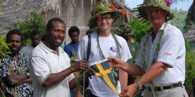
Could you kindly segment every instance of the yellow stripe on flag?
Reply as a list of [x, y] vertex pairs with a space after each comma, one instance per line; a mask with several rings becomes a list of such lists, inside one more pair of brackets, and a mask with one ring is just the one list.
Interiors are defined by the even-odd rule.
[[107, 85], [117, 94], [118, 94], [115, 87], [112, 82], [108, 75], [112, 70], [112, 68], [110, 68], [106, 70], [103, 68], [102, 64], [96, 64], [97, 67], [99, 71], [100, 72], [96, 73], [96, 76], [98, 76], [102, 77]]

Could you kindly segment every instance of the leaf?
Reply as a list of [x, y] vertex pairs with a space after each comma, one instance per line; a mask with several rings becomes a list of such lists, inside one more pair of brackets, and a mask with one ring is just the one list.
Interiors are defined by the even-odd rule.
[[143, 19], [135, 18], [136, 17], [133, 18], [129, 21], [128, 26], [131, 30], [133, 33], [133, 35], [136, 41], [139, 42], [140, 42], [142, 37], [151, 29], [151, 25], [149, 21]]
[[2, 58], [6, 56], [6, 55], [10, 53], [10, 49], [9, 49], [8, 45], [5, 40], [4, 37], [0, 36], [0, 58]]
[[43, 35], [45, 32], [45, 26], [43, 18], [40, 14], [35, 11], [32, 11], [28, 18], [26, 20], [22, 21], [18, 21], [16, 24], [16, 28], [21, 30], [21, 31], [24, 36], [24, 44], [28, 44], [31, 36], [37, 33], [38, 34], [39, 34]]
[[189, 41], [186, 41], [186, 83], [185, 83], [187, 87], [187, 88], [191, 89], [192, 87], [192, 80], [195, 76], [195, 71], [194, 73], [195, 69], [195, 59], [194, 61], [195, 57], [195, 52], [193, 52], [193, 47], [192, 49], [191, 45]]

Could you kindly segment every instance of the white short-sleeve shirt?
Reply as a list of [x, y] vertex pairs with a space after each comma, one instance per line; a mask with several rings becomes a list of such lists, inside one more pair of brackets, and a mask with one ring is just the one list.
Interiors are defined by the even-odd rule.
[[[186, 56], [185, 41], [182, 33], [179, 29], [172, 25], [170, 24], [166, 23], [162, 25], [161, 29], [163, 32], [162, 34], [158, 33], [157, 33], [156, 37], [152, 42], [152, 37], [151, 35], [147, 35], [143, 38], [141, 42], [141, 46], [138, 52], [136, 60], [136, 64], [145, 70], [146, 70], [155, 62], [153, 61], [158, 61], [168, 65], [170, 66], [166, 71], [153, 80], [153, 84], [158, 86], [159, 85], [169, 84], [179, 82], [179, 81], [184, 82], [185, 78], [185, 54]], [[159, 49], [158, 47], [159, 45]]]
[[51, 87], [47, 88], [42, 87], [41, 84], [41, 83], [45, 81], [50, 74], [57, 73], [62, 71], [70, 67], [70, 60], [68, 56], [61, 47], [58, 48], [59, 52], [59, 55], [55, 54], [53, 50], [49, 48], [43, 43], [42, 42], [35, 48], [34, 49], [32, 55], [32, 61], [31, 59], [33, 69], [34, 77], [34, 97], [70, 97], [69, 82], [71, 80], [74, 78], [74, 75], [72, 74], [65, 78], [64, 80], [57, 84]]
[[[118, 97], [118, 95], [113, 92], [105, 83], [101, 78], [94, 76], [92, 76], [89, 80], [89, 88], [93, 94], [99, 97]], [[99, 37], [99, 43], [103, 53], [106, 58], [111, 57], [115, 57], [118, 55], [117, 51], [117, 47], [113, 36], [111, 33], [109, 36], [105, 37]], [[97, 34], [98, 33], [94, 32], [92, 33], [91, 34], [91, 49], [89, 58], [88, 63], [89, 61], [89, 65], [95, 65], [90, 63], [92, 63], [103, 60], [102, 54], [100, 52], [97, 43]], [[116, 34], [116, 38], [120, 45], [120, 51], [121, 55], [120, 57], [125, 61], [129, 60], [132, 57], [126, 41], [125, 39], [117, 35]], [[89, 36], [84, 36], [79, 45], [78, 54], [78, 58], [81, 59], [86, 59], [87, 57], [88, 38], [88, 37]]]

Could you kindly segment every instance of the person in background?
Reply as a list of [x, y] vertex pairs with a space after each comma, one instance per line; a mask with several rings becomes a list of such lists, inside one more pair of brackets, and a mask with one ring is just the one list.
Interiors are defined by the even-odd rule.
[[[71, 63], [74, 64], [77, 60], [78, 62], [77, 55], [77, 54], [79, 42], [80, 31], [78, 27], [76, 26], [71, 26], [69, 30], [68, 29], [68, 34], [71, 40], [69, 44], [65, 45], [64, 50], [69, 56], [71, 60]], [[81, 94], [80, 94], [79, 90], [72, 90], [71, 88], [71, 97], [76, 97], [74, 96], [80, 97]], [[79, 75], [78, 73], [75, 74], [76, 76], [77, 79]], [[74, 92], [77, 91], [77, 93]]]
[[22, 35], [19, 30], [15, 29], [13, 30], [11, 30], [7, 33], [6, 40], [10, 48], [10, 53], [7, 57], [2, 60], [2, 65], [3, 63], [1, 70], [1, 77], [3, 84], [4, 89], [4, 93], [6, 97], [32, 97], [33, 93], [33, 88], [32, 90], [31, 83], [32, 79], [31, 79], [29, 70], [28, 65], [30, 64], [26, 56], [19, 51], [21, 51], [22, 43]]
[[38, 33], [34, 33], [33, 35], [32, 33], [31, 40], [31, 45], [29, 45], [22, 47], [21, 52], [24, 54], [26, 54], [24, 55], [29, 57], [29, 61], [30, 61], [32, 54], [32, 52], [33, 48], [34, 48], [40, 43], [41, 39], [41, 35]]
[[67, 54], [70, 56], [68, 57], [76, 57], [77, 55], [78, 48], [79, 42], [80, 31], [78, 27], [76, 26], [71, 26], [69, 30], [68, 29], [68, 34], [71, 40], [71, 42], [69, 44], [65, 45], [64, 49]]
[[[34, 33], [33, 35], [32, 33], [31, 40], [31, 45], [29, 45], [22, 47], [21, 51], [29, 62], [27, 63], [31, 63], [26, 66], [28, 66], [31, 78], [33, 78], [33, 76], [35, 76], [33, 73], [31, 61], [32, 56], [32, 52], [35, 47], [40, 43], [41, 39], [41, 35], [38, 33]], [[32, 86], [35, 84], [33, 80], [32, 82]]]

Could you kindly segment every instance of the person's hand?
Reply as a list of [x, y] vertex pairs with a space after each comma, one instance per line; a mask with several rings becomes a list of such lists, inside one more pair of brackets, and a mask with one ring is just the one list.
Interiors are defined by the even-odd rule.
[[25, 83], [23, 81], [27, 79], [28, 78], [24, 75], [20, 75], [12, 74], [14, 75], [9, 75], [9, 79], [13, 85], [19, 85]]
[[124, 92], [123, 90], [119, 96], [122, 97], [134, 97], [137, 91], [137, 87], [138, 87], [136, 83], [134, 83], [130, 85], [124, 89]]
[[31, 83], [32, 82], [32, 78], [26, 78], [28, 79], [24, 80], [24, 83]]
[[109, 57], [108, 60], [108, 62], [110, 62], [115, 65], [119, 65], [124, 64], [124, 60], [123, 62], [120, 58], [113, 57]]
[[81, 70], [86, 70], [88, 66], [87, 63], [88, 62], [84, 60], [80, 60], [82, 61], [79, 61], [75, 64], [71, 66], [72, 71], [75, 72]]
[[121, 69], [125, 71], [128, 71], [128, 65], [126, 65], [126, 63], [122, 60], [119, 58], [108, 58], [108, 62], [112, 65], [112, 67]]

